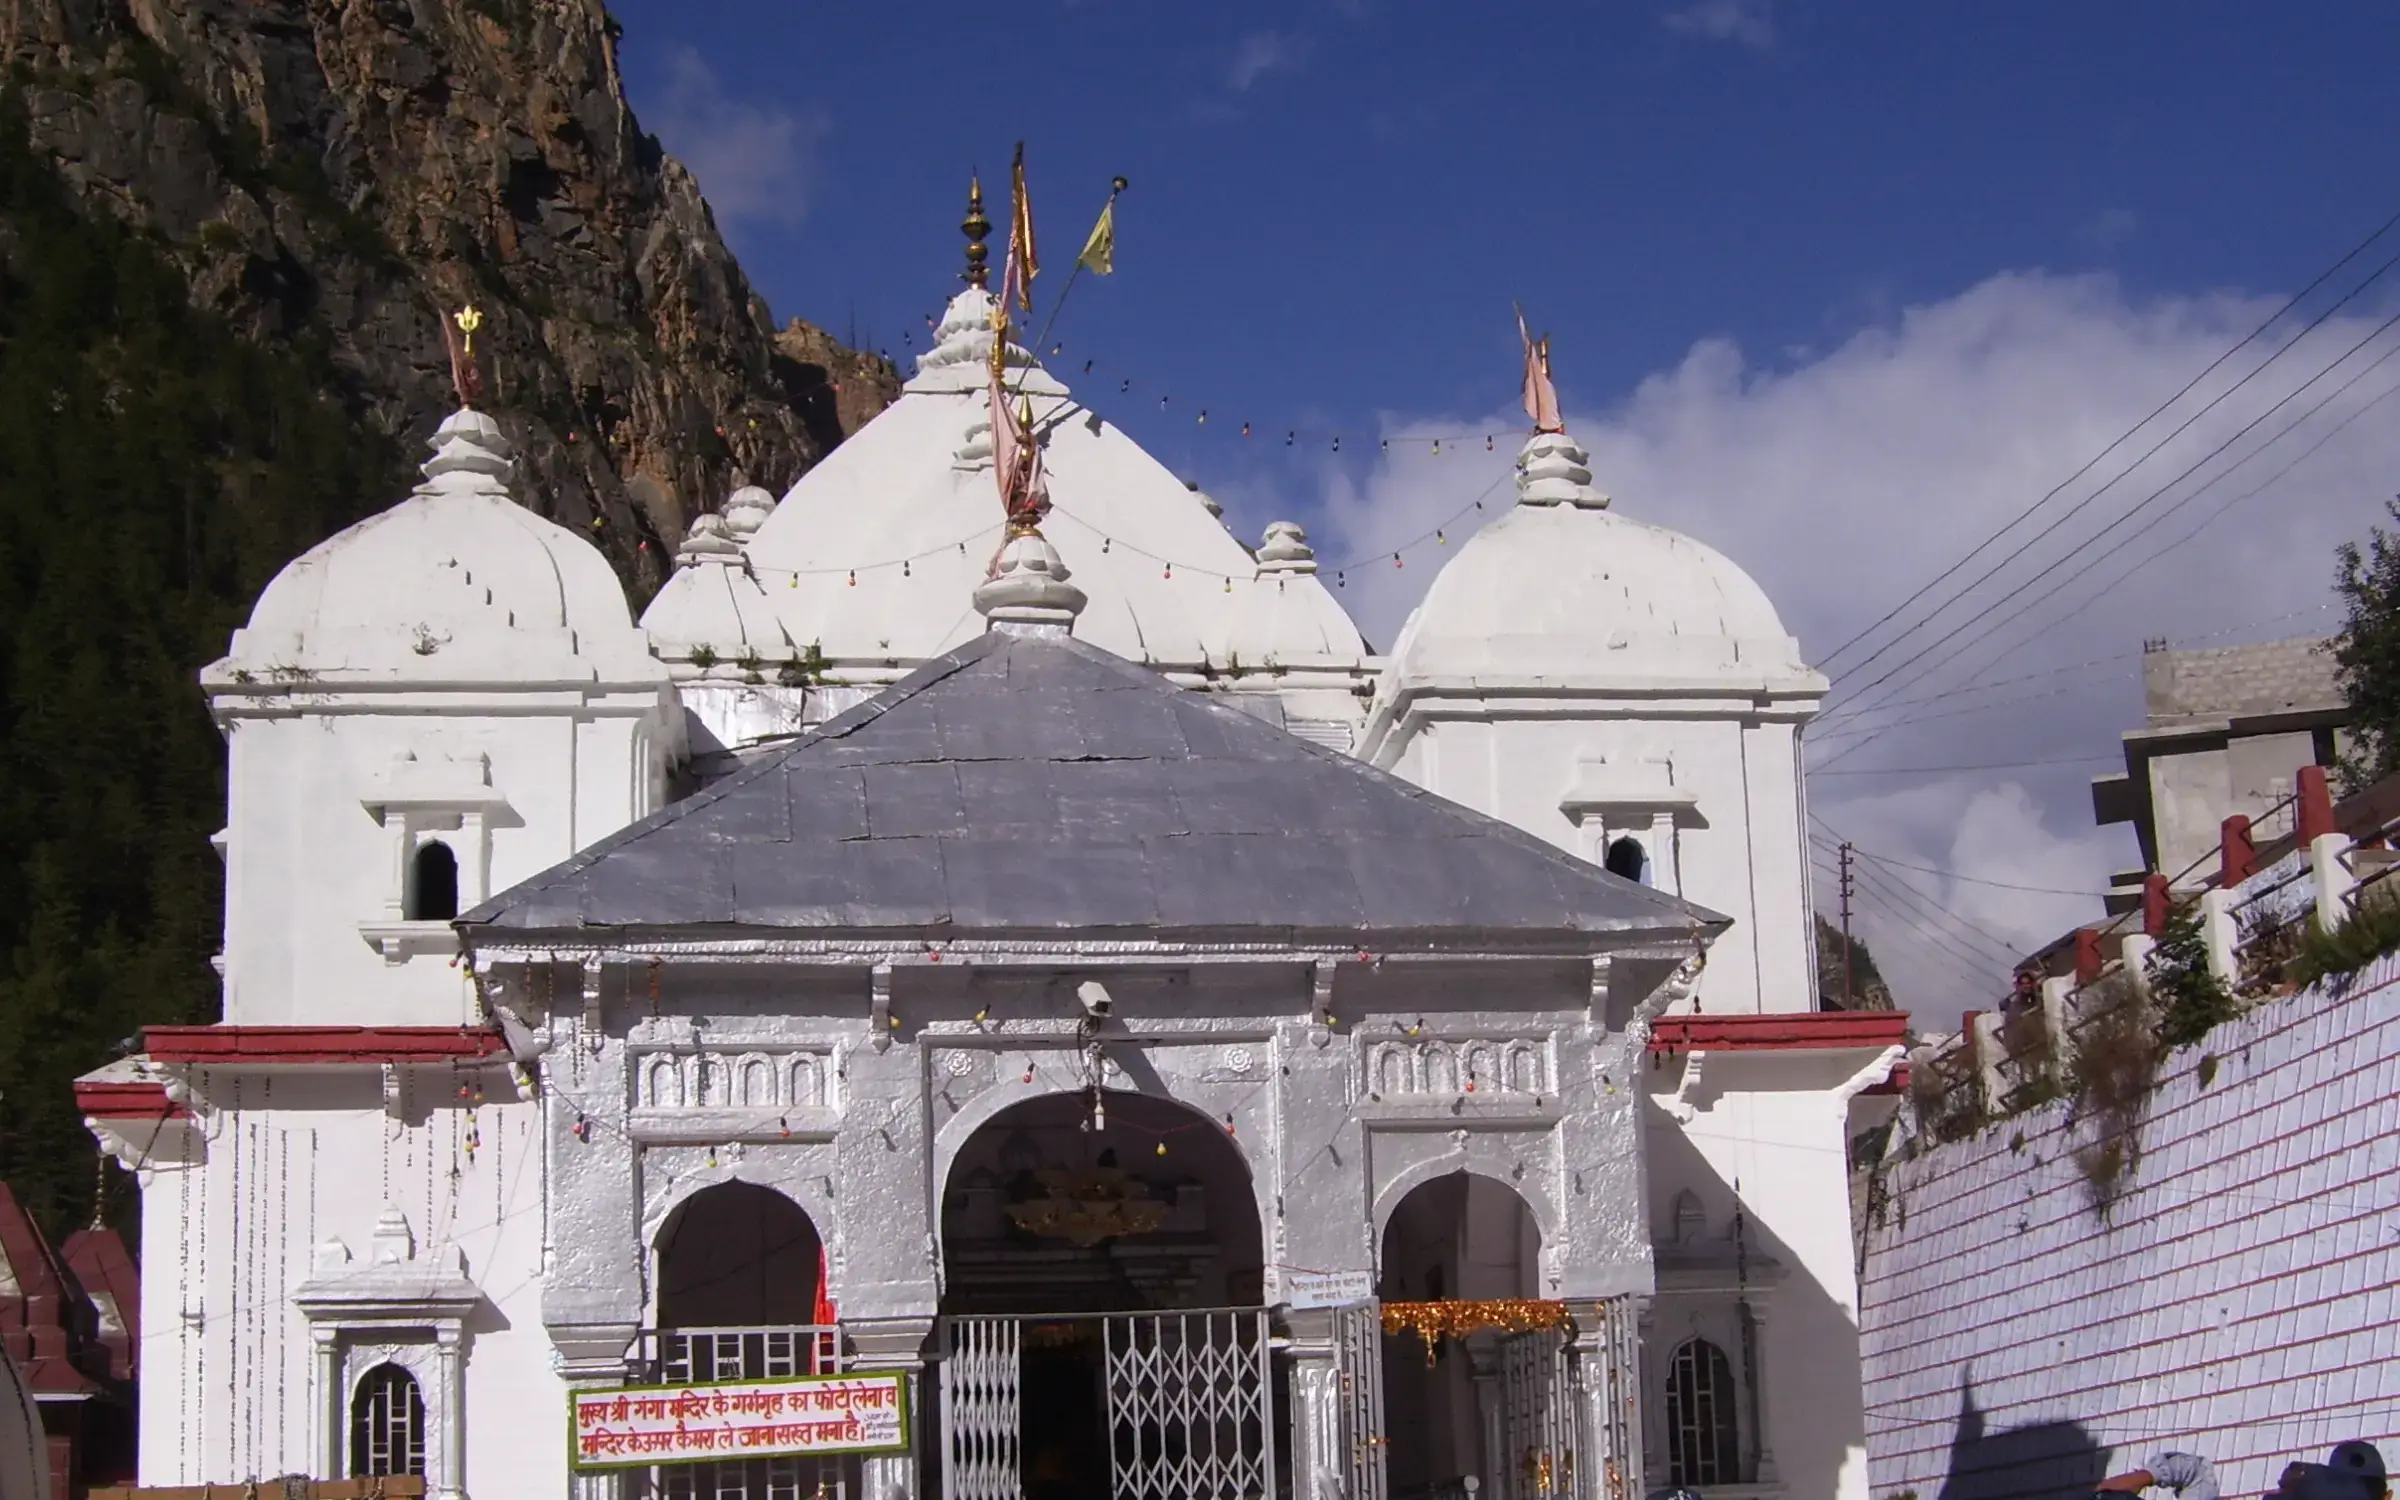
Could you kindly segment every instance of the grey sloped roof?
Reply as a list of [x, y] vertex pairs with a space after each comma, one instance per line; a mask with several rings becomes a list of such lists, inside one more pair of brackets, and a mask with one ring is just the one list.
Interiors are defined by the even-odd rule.
[[1592, 866], [1520, 831], [1168, 682], [1157, 674], [1073, 639], [985, 635], [931, 662], [887, 691], [781, 750], [496, 897], [460, 919], [468, 933], [618, 927], [883, 930], [1045, 934], [1102, 930], [1350, 935], [1689, 936], [1726, 919]]

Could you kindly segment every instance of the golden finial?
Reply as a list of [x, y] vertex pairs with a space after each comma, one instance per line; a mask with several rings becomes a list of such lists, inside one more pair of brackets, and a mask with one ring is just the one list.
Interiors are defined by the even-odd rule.
[[966, 251], [967, 266], [962, 278], [970, 287], [983, 288], [988, 287], [987, 248], [983, 242], [990, 234], [992, 226], [985, 214], [979, 176], [972, 177], [967, 215], [961, 227], [969, 242]]
[[484, 315], [471, 303], [443, 320], [443, 331], [451, 362], [454, 388], [462, 408], [472, 408], [482, 395], [482, 377], [473, 356], [472, 337], [484, 320]]

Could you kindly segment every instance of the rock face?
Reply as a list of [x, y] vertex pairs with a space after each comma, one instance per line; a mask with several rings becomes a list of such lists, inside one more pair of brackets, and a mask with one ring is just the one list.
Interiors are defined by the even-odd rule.
[[394, 436], [422, 437], [452, 406], [440, 317], [470, 302], [484, 314], [474, 342], [486, 372], [487, 400], [529, 468], [519, 492], [555, 519], [589, 529], [638, 593], [658, 581], [690, 516], [724, 496], [738, 472], [778, 490], [897, 392], [897, 371], [797, 321], [780, 334], [723, 242], [693, 177], [639, 127], [625, 99], [615, 53], [618, 28], [598, 0], [10, 0], [0, 33], [32, 142], [85, 204], [152, 232], [189, 276], [195, 300], [258, 339], [320, 341], [349, 385], [341, 397]]

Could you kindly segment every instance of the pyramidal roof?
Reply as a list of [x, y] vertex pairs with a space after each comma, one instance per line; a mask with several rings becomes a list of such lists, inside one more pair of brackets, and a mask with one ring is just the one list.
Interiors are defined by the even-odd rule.
[[1387, 946], [1467, 947], [1494, 942], [1587, 951], [1714, 933], [1727, 919], [1604, 871], [1532, 836], [1241, 713], [1079, 640], [995, 632], [972, 639], [783, 750], [494, 898], [460, 920], [468, 935], [606, 928], [805, 929], [1014, 936], [1112, 932], [1348, 942], [1372, 933]]

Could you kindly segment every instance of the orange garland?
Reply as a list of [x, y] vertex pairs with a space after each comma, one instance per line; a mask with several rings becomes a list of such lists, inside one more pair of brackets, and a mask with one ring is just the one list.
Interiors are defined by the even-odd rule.
[[1565, 1302], [1527, 1299], [1415, 1301], [1382, 1304], [1382, 1327], [1385, 1334], [1413, 1333], [1426, 1344], [1427, 1363], [1432, 1365], [1438, 1343], [1444, 1339], [1459, 1340], [1480, 1332], [1522, 1333], [1536, 1330], [1569, 1331], [1573, 1322]]

